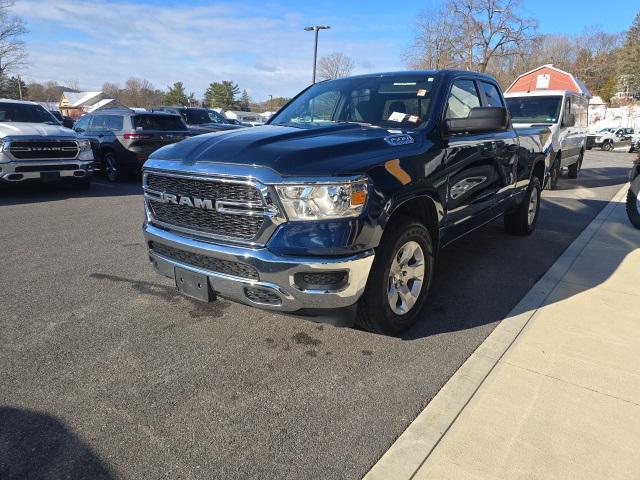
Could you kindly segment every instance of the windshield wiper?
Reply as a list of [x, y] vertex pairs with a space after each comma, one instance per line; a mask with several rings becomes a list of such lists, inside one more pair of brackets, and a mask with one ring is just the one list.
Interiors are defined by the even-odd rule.
[[363, 126], [371, 126], [369, 127], [375, 126], [371, 123], [355, 121], [340, 121], [335, 123], [340, 124], [353, 124]]

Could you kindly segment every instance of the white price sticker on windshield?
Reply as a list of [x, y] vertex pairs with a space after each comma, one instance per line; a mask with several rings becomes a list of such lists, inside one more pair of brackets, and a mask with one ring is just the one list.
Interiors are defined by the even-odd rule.
[[406, 113], [398, 112], [394, 112], [389, 116], [388, 120], [390, 121], [399, 122], [403, 122], [404, 120], [407, 115]]

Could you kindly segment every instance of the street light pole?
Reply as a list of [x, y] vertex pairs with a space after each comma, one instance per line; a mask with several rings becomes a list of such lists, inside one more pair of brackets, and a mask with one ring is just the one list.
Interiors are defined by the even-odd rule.
[[315, 36], [314, 41], [314, 51], [313, 66], [313, 70], [312, 83], [315, 84], [316, 82], [316, 72], [317, 58], [318, 40], [318, 36], [319, 30], [328, 29], [332, 27], [325, 25], [318, 25], [314, 26], [304, 27], [304, 31], [314, 31]]

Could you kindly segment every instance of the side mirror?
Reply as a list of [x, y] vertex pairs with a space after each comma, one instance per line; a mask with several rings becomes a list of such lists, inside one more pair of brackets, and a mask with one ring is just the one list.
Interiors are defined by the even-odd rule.
[[566, 117], [565, 121], [563, 122], [563, 126], [570, 127], [575, 125], [575, 120], [576, 122], [575, 115], [576, 114], [568, 114]]
[[448, 133], [468, 133], [489, 131], [498, 130], [505, 130], [508, 125], [508, 117], [506, 107], [475, 107], [470, 110], [469, 115], [465, 118], [456, 118], [446, 119], [445, 122]]

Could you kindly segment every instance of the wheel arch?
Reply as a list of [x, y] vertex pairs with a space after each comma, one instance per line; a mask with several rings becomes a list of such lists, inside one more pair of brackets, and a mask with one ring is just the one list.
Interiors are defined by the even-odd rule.
[[390, 210], [384, 221], [383, 230], [387, 226], [392, 219], [401, 215], [416, 219], [426, 227], [432, 237], [435, 253], [439, 250], [440, 231], [440, 225], [443, 214], [441, 204], [436, 199], [434, 193], [423, 192], [403, 199], [397, 202]]

